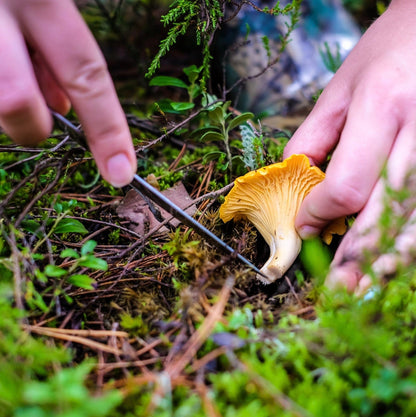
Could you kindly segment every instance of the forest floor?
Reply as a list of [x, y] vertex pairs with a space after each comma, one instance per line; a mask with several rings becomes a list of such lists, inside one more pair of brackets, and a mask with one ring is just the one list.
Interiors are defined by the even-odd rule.
[[[255, 278], [255, 273], [231, 255], [221, 253], [192, 230], [180, 224], [170, 228], [168, 222], [155, 219], [139, 195], [128, 188], [116, 189], [100, 178], [91, 155], [70, 133], [57, 127], [49, 139], [37, 148], [18, 147], [3, 133], [0, 140], [0, 416], [32, 417], [157, 416], [350, 416], [411, 415], [416, 406], [415, 335], [416, 277], [412, 268], [403, 269], [384, 287], [379, 287], [364, 301], [345, 293], [329, 294], [322, 285], [337, 240], [328, 248], [317, 241], [305, 248], [301, 257], [277, 283], [265, 286]], [[143, 86], [134, 87], [134, 72], [129, 65], [117, 68], [110, 62], [138, 155], [138, 173], [168, 193], [181, 205], [184, 199], [197, 220], [259, 267], [267, 260], [268, 248], [253, 226], [247, 222], [223, 224], [217, 212], [234, 179], [248, 169], [236, 161], [231, 173], [225, 142], [211, 140], [203, 143], [193, 132], [209, 121], [209, 110], [184, 108], [168, 113], [154, 103], [154, 96], [170, 99], [171, 103], [185, 103], [183, 94], [170, 87], [157, 86], [143, 94]], [[265, 163], [280, 162], [284, 145], [313, 103], [287, 115], [262, 121], [262, 151]], [[242, 161], [241, 136], [237, 128], [229, 134], [233, 160]], [[229, 105], [224, 108], [229, 121], [241, 114]], [[75, 113], [67, 116], [77, 125]]]

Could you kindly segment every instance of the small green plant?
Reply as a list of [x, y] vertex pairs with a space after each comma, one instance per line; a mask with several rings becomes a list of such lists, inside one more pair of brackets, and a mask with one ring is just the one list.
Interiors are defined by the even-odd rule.
[[76, 200], [62, 201], [62, 203], [58, 197], [53, 207], [56, 214], [55, 218], [44, 212], [41, 219], [45, 224], [48, 231], [45, 235], [44, 232], [42, 222], [33, 218], [27, 218], [22, 221], [22, 229], [26, 232], [31, 233], [40, 238], [34, 247], [33, 252], [36, 252], [45, 242], [49, 238], [54, 234], [60, 234], [73, 233], [86, 234], [89, 232], [79, 220], [69, 217], [79, 207], [79, 203]]
[[211, 58], [210, 47], [214, 34], [223, 15], [223, 2], [219, 0], [209, 0], [205, 1], [195, 0], [175, 0], [170, 6], [169, 11], [161, 18], [161, 22], [166, 26], [170, 26], [167, 37], [161, 41], [159, 49], [148, 70], [146, 76], [151, 77], [159, 67], [161, 58], [165, 55], [176, 42], [179, 37], [185, 35], [193, 26], [195, 29], [197, 45], [201, 45], [203, 58], [201, 83], [202, 90], [205, 90], [206, 83], [209, 77], [210, 63]]
[[331, 257], [328, 249], [322, 242], [318, 237], [314, 239], [308, 239], [303, 241], [302, 246], [300, 257], [303, 264], [308, 273], [316, 280], [314, 285], [319, 286], [323, 285], [328, 272], [331, 259]]
[[[250, 112], [246, 112], [236, 116], [228, 110], [232, 102], [228, 101], [224, 103], [218, 102], [212, 105], [207, 111], [209, 124], [193, 132], [193, 136], [198, 136], [202, 142], [222, 142], [225, 148], [226, 162], [223, 168], [227, 169], [231, 175], [232, 171], [232, 163], [234, 158], [231, 151], [230, 132], [231, 131], [254, 117], [254, 115]], [[211, 152], [213, 153], [206, 154], [204, 158], [205, 161], [219, 159], [222, 157], [221, 152]]]
[[127, 313], [122, 313], [120, 317], [121, 320], [120, 323], [123, 328], [127, 330], [131, 333], [144, 337], [148, 334], [149, 330], [149, 326], [145, 321], [142, 315], [137, 315], [133, 316]]
[[[40, 292], [37, 290], [33, 280], [26, 283], [26, 301], [32, 309], [39, 308], [44, 312], [50, 311], [56, 304], [59, 297], [64, 297], [67, 303], [72, 303], [72, 299], [67, 293], [66, 289], [68, 284], [82, 289], [91, 290], [95, 288], [96, 281], [85, 273], [79, 273], [84, 269], [107, 271], [108, 266], [105, 260], [95, 257], [93, 252], [97, 244], [94, 240], [88, 240], [81, 248], [80, 253], [74, 249], [68, 248], [63, 250], [60, 255], [64, 260], [59, 266], [51, 263], [46, 265], [43, 271], [36, 269], [34, 275], [35, 280], [43, 285], [50, 284]], [[48, 305], [44, 300], [44, 296], [52, 292], [54, 296]]]
[[188, 102], [182, 102], [173, 101], [170, 99], [166, 99], [160, 100], [155, 103], [155, 107], [159, 110], [165, 113], [179, 114], [183, 114], [187, 111], [195, 107], [195, 99], [203, 92], [198, 81], [202, 68], [191, 65], [183, 70], [188, 79], [188, 83], [176, 77], [160, 75], [150, 79], [149, 86], [170, 87], [180, 88], [186, 90], [188, 95]]
[[185, 254], [191, 250], [192, 251], [195, 247], [199, 245], [199, 241], [190, 240], [190, 234], [193, 230], [189, 230], [182, 234], [181, 228], [177, 228], [174, 233], [170, 233], [170, 241], [163, 245], [162, 249], [166, 250], [170, 256], [172, 256], [175, 267], [179, 269], [185, 267], [180, 262], [181, 259], [183, 259]]
[[326, 68], [330, 71], [334, 73], [338, 70], [342, 63], [342, 58], [340, 52], [340, 48], [338, 44], [336, 46], [336, 52], [332, 51], [328, 43], [326, 41], [324, 44], [324, 50], [320, 50], [320, 54], [324, 64]]
[[265, 161], [264, 159], [263, 150], [264, 145], [263, 142], [263, 136], [261, 132], [256, 130], [251, 124], [246, 123], [241, 125], [240, 127], [242, 146], [242, 161], [249, 171], [251, 171], [263, 166]]
[[71, 356], [69, 350], [63, 348], [34, 337], [24, 329], [25, 312], [13, 307], [13, 292], [11, 279], [0, 273], [0, 417], [27, 417], [31, 416], [44, 417], [67, 417], [71, 416], [84, 417], [100, 417], [109, 416], [116, 406], [120, 403], [122, 398], [119, 392], [113, 391], [104, 395], [94, 396], [87, 388], [86, 381], [94, 366], [93, 362], [85, 362], [78, 365], [71, 363]]
[[60, 278], [75, 286], [86, 289], [93, 289], [94, 287], [95, 281], [85, 274], [74, 273], [81, 268], [86, 268], [94, 270], [99, 270], [106, 271], [108, 267], [107, 263], [105, 260], [95, 257], [93, 252], [97, 244], [94, 240], [88, 240], [81, 248], [80, 253], [73, 249], [69, 248], [63, 250], [60, 255], [61, 258], [67, 258], [73, 260], [70, 265], [66, 267], [49, 264], [45, 267], [44, 272], [38, 274], [38, 278], [45, 276], [53, 278]]
[[63, 369], [45, 381], [40, 380], [27, 382], [23, 390], [24, 404], [13, 414], [17, 417], [35, 416], [44, 417], [62, 416], [93, 417], [104, 417], [110, 415], [110, 413], [121, 401], [122, 397], [120, 393], [114, 390], [101, 397], [92, 397], [85, 385], [86, 380], [94, 365], [95, 364], [85, 362], [73, 368]]
[[[207, 82], [210, 77], [210, 65], [212, 57], [210, 48], [216, 32], [221, 26], [224, 20], [224, 11], [227, 4], [226, 0], [175, 0], [170, 6], [169, 11], [161, 18], [161, 22], [166, 26], [170, 26], [166, 38], [161, 41], [159, 49], [148, 70], [146, 76], [152, 77], [160, 65], [161, 58], [167, 54], [170, 49], [177, 41], [179, 37], [184, 35], [194, 29], [197, 45], [201, 46], [202, 59], [201, 72], [201, 88], [205, 92]], [[251, 7], [260, 13], [264, 13], [272, 15], [283, 15], [288, 16], [289, 21], [286, 25], [287, 31], [281, 38], [281, 44], [278, 52], [281, 52], [285, 49], [290, 40], [290, 35], [299, 19], [300, 11], [300, 0], [293, 0], [282, 8], [279, 1], [272, 7], [259, 7], [253, 2], [243, 1], [234, 3], [238, 11], [244, 6]], [[270, 49], [268, 39], [264, 38], [263, 43], [270, 58]], [[272, 65], [277, 61], [269, 63]]]

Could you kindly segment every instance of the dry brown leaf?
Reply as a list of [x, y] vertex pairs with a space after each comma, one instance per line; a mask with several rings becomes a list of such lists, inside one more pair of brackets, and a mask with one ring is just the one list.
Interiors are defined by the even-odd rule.
[[[117, 209], [117, 213], [121, 218], [129, 220], [131, 223], [132, 230], [137, 233], [143, 235], [161, 224], [154, 216], [146, 202], [139, 193], [134, 190], [129, 190]], [[196, 205], [191, 205], [193, 201], [182, 182], [178, 182], [175, 186], [163, 191], [162, 194], [169, 199], [176, 205], [185, 210], [189, 215], [193, 216], [196, 211]], [[157, 206], [164, 220], [172, 217], [169, 213]], [[180, 223], [177, 219], [173, 218], [169, 223], [175, 227], [177, 227]], [[163, 226], [159, 231], [166, 232], [167, 228]]]

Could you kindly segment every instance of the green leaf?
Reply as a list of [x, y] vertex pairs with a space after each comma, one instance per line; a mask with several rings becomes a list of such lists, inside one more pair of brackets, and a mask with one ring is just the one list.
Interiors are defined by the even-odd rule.
[[214, 151], [208, 153], [203, 156], [203, 163], [205, 164], [210, 161], [216, 160], [220, 160], [220, 159], [225, 157], [225, 154], [222, 152], [218, 151]]
[[194, 103], [184, 102], [171, 102], [172, 109], [176, 111], [183, 111], [191, 109], [196, 105]]
[[243, 113], [234, 118], [228, 125], [228, 130], [231, 130], [240, 125], [248, 121], [249, 120], [254, 118], [254, 114], [249, 112], [245, 112], [247, 113]]
[[89, 290], [93, 290], [96, 283], [96, 281], [88, 276], [89, 275], [81, 274], [76, 274], [68, 278], [68, 282], [73, 285], [77, 287]]
[[82, 246], [81, 251], [81, 255], [84, 256], [89, 254], [92, 253], [97, 245], [97, 242], [93, 240], [89, 240]]
[[78, 265], [96, 270], [101, 270], [105, 271], [108, 269], [108, 265], [106, 261], [104, 260], [91, 255], [90, 255], [85, 258], [86, 259], [81, 259]]
[[165, 76], [161, 75], [163, 76], [157, 76], [151, 79], [149, 83], [150, 86], [169, 86], [183, 88], [187, 89], [189, 87], [188, 86], [185, 82], [178, 78], [169, 76]]
[[38, 269], [36, 269], [34, 273], [35, 276], [40, 282], [45, 283], [47, 282], [47, 278], [45, 274]]
[[224, 141], [224, 137], [221, 133], [213, 131], [208, 131], [201, 136], [200, 140], [203, 141]]
[[197, 80], [200, 73], [202, 69], [202, 67], [196, 67], [196, 65], [191, 65], [191, 66], [184, 68], [183, 71], [186, 75], [191, 83], [195, 83], [196, 79]]
[[88, 233], [88, 231], [81, 222], [75, 219], [69, 218], [63, 218], [58, 224], [55, 228], [54, 233], [77, 233], [84, 234]]
[[80, 257], [78, 253], [78, 252], [73, 249], [69, 248], [67, 248], [63, 250], [60, 255], [61, 258], [66, 258], [66, 257], [78, 259]]
[[181, 114], [187, 110], [192, 109], [195, 105], [194, 103], [184, 102], [174, 102], [169, 99], [164, 99], [157, 102], [156, 105], [159, 109], [165, 113], [177, 114]]
[[67, 271], [64, 269], [55, 265], [52, 265], [50, 264], [45, 267], [44, 272], [47, 276], [52, 277], [61, 277], [67, 274]]
[[54, 210], [55, 210], [57, 214], [59, 214], [63, 212], [63, 205], [59, 202], [54, 205]]
[[39, 238], [42, 236], [41, 227], [40, 223], [39, 223], [34, 220], [29, 219], [29, 220], [22, 221], [22, 227], [25, 231], [33, 234]]
[[267, 36], [263, 36], [262, 38], [262, 42], [267, 54], [268, 59], [270, 60], [271, 56], [271, 52], [269, 38]]
[[197, 139], [207, 132], [212, 131], [217, 131], [218, 127], [212, 125], [208, 125], [208, 126], [201, 127], [196, 129], [192, 131], [189, 136], [191, 138], [195, 138]]
[[210, 121], [216, 125], [221, 126], [224, 122], [224, 115], [223, 108], [219, 106], [220, 107], [216, 107], [212, 110], [208, 114]]
[[194, 85], [192, 89], [191, 87], [188, 91], [190, 98], [193, 100], [201, 94], [202, 90], [200, 86], [198, 85]]
[[208, 94], [209, 93], [204, 93], [201, 101], [201, 105], [204, 107], [208, 106], [207, 110], [211, 112], [214, 108], [219, 107], [222, 105], [222, 102], [217, 100], [219, 99], [214, 95]]

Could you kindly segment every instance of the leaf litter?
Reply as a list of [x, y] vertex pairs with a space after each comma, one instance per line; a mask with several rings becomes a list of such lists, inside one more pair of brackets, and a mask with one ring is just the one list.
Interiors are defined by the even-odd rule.
[[[149, 206], [148, 202], [140, 193], [135, 190], [129, 190], [121, 202], [117, 209], [117, 213], [121, 218], [129, 220], [132, 223], [128, 226], [139, 235], [143, 235], [149, 231], [160, 226], [159, 232], [167, 232], [169, 229], [162, 224], [163, 220], [168, 220], [171, 227], [178, 227], [180, 222], [163, 209], [158, 208], [162, 219], [158, 220]], [[195, 214], [197, 209], [182, 182], [178, 182], [172, 187], [162, 191], [162, 194], [192, 217]]]
[[[59, 151], [57, 157], [65, 157], [70, 161], [63, 176], [63, 169], [50, 173], [52, 185], [47, 187], [47, 193], [37, 192], [42, 189], [33, 175], [15, 184], [13, 195], [3, 201], [4, 225], [13, 227], [16, 210], [27, 213], [45, 230], [50, 230], [51, 219], [55, 219], [57, 198], [67, 209], [65, 220], [61, 225], [62, 233], [52, 231], [38, 249], [43, 254], [37, 262], [22, 265], [19, 273], [15, 272], [15, 279], [19, 280], [27, 299], [28, 284], [33, 281], [35, 291], [44, 302], [45, 308], [38, 310], [33, 303], [28, 323], [23, 326], [27, 332], [61, 341], [72, 348], [76, 362], [88, 355], [99, 359], [95, 371], [95, 383], [98, 389], [108, 385], [130, 391], [130, 383], [141, 384], [157, 383], [161, 368], [168, 375], [172, 385], [182, 384], [202, 389], [191, 376], [210, 366], [226, 351], [236, 349], [244, 343], [230, 333], [224, 332], [211, 339], [211, 335], [218, 323], [222, 323], [233, 310], [249, 304], [254, 311], [262, 311], [264, 316], [278, 318], [284, 308], [304, 316], [313, 316], [313, 307], [295, 284], [265, 287], [257, 282], [253, 274], [231, 256], [218, 253], [190, 230], [182, 226], [167, 213], [161, 210], [163, 222], [156, 218], [143, 198], [135, 190], [130, 190], [124, 195], [111, 195], [111, 188], [99, 182], [85, 192], [77, 189], [75, 169], [88, 176], [92, 166], [89, 158], [79, 159], [77, 146], [69, 141]], [[229, 187], [212, 192], [209, 184], [217, 174], [211, 161], [208, 168], [200, 163], [192, 164], [183, 180], [163, 191], [166, 196], [236, 248], [247, 257], [257, 262], [257, 232], [248, 224], [235, 225], [233, 230], [221, 223], [218, 216], [218, 199]], [[42, 270], [47, 261], [51, 260], [63, 270], [72, 262], [59, 260], [59, 253], [69, 248], [79, 250], [85, 242], [92, 239], [96, 241], [94, 256], [107, 262], [107, 270], [90, 270], [83, 268], [79, 272], [87, 275], [96, 283], [94, 289], [79, 288], [69, 285], [61, 289], [61, 296], [55, 296], [40, 283], [33, 280], [38, 270]], [[13, 252], [20, 258], [18, 242], [23, 242], [29, 252], [36, 246], [36, 234], [28, 234], [15, 243], [9, 242]], [[84, 226], [89, 233], [80, 235], [62, 227], [70, 224], [71, 219]], [[219, 347], [201, 355], [201, 348], [210, 340], [214, 341]], [[23, 161], [29, 150], [17, 150], [10, 144], [10, 151]], [[178, 228], [176, 234], [164, 224], [168, 218], [170, 225]], [[30, 191], [22, 199], [20, 191], [24, 186]], [[65, 140], [64, 135], [57, 135], [55, 140]]]

